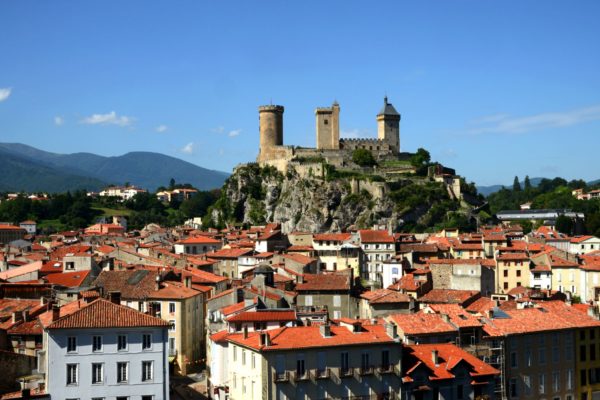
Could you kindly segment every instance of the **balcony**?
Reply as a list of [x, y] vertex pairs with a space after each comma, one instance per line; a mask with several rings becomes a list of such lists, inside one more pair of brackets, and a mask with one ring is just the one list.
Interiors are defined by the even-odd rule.
[[329, 368], [324, 368], [326, 369], [318, 369], [314, 370], [314, 375], [315, 379], [329, 379], [331, 374], [331, 372]]
[[395, 372], [394, 369], [394, 365], [390, 364], [386, 365], [383, 365], [377, 368], [377, 373], [382, 374], [380, 375], [387, 374], [392, 374]]
[[374, 372], [374, 368], [371, 366], [363, 366], [358, 369], [358, 373], [360, 376], [364, 376], [373, 374]]
[[301, 381], [305, 381], [310, 379], [310, 374], [308, 370], [304, 370], [306, 371], [293, 371], [293, 380], [296, 382]]
[[344, 377], [352, 377], [354, 373], [354, 369], [352, 368], [339, 368], [338, 376], [341, 378]]
[[290, 379], [290, 375], [288, 371], [286, 371], [281, 373], [275, 372], [273, 372], [273, 381], [276, 382], [288, 382]]

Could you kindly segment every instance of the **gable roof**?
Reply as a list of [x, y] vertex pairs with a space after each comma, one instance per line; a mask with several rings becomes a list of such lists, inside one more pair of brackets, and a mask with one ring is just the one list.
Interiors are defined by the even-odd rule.
[[161, 319], [145, 314], [126, 306], [115, 304], [109, 301], [102, 299], [97, 299], [91, 303], [83, 305], [82, 307], [66, 315], [61, 317], [47, 326], [47, 329], [78, 329], [101, 328], [117, 328], [140, 327], [168, 327], [169, 323]]

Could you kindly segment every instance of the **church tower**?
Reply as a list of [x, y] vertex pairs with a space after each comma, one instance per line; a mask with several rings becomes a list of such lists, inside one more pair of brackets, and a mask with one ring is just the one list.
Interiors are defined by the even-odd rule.
[[401, 117], [391, 103], [388, 103], [387, 95], [384, 99], [384, 105], [383, 107], [377, 116], [378, 130], [378, 139], [387, 142], [391, 147], [394, 154], [398, 154], [400, 151], [400, 121]]

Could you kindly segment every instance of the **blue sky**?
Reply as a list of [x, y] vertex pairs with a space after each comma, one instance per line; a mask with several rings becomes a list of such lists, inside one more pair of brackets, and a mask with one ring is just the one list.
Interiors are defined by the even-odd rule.
[[600, 15], [599, 1], [463, 1], [391, 2], [315, 1], [233, 1], [213, 2], [183, 1], [0, 1], [0, 142], [19, 142], [58, 153], [91, 152], [109, 156], [134, 151], [159, 151], [208, 168], [228, 171], [239, 163], [255, 160], [258, 149], [258, 105], [271, 103], [284, 105], [284, 143], [315, 146], [314, 107], [340, 102], [342, 136], [376, 136], [376, 116], [385, 93], [401, 114], [401, 149], [407, 152], [426, 147], [434, 158], [479, 184], [511, 183], [514, 175], [600, 179]]

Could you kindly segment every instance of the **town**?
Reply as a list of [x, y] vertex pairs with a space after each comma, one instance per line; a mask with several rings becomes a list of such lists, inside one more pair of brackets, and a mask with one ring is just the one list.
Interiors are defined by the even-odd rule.
[[[104, 397], [153, 399], [194, 398], [190, 393], [215, 399], [381, 398], [428, 399], [591, 398], [600, 391], [600, 326], [598, 304], [600, 293], [600, 238], [593, 236], [570, 236], [555, 230], [556, 214], [542, 216], [535, 229], [525, 234], [518, 219], [536, 219], [534, 210], [526, 209], [500, 215], [502, 222], [470, 233], [451, 228], [429, 233], [396, 233], [382, 226], [335, 233], [283, 232], [280, 223], [203, 229], [200, 219], [173, 228], [150, 224], [139, 230], [128, 230], [124, 216], [91, 225], [84, 229], [40, 235], [35, 221], [0, 225], [0, 316], [2, 381], [3, 399]], [[194, 189], [157, 192], [156, 197], [193, 196]], [[128, 197], [132, 189], [109, 188], [100, 195]], [[45, 201], [43, 195], [31, 201]]]

